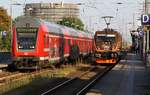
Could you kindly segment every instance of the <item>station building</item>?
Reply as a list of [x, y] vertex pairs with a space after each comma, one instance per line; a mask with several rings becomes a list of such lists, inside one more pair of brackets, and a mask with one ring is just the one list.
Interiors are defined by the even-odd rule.
[[51, 22], [55, 22], [55, 23], [62, 20], [63, 17], [75, 17], [75, 18], [79, 17], [79, 8], [77, 4], [70, 3], [66, 3], [60, 2], [62, 3], [30, 3], [25, 5], [24, 11], [25, 15], [30, 15], [46, 20]]

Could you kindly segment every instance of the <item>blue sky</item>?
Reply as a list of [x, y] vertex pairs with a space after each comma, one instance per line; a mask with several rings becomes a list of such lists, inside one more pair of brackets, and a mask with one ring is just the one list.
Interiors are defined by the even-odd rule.
[[[117, 29], [121, 34], [126, 35], [123, 37], [126, 37], [127, 36], [127, 39], [131, 39], [129, 38], [129, 29], [133, 28], [131, 24], [129, 25], [128, 23], [133, 23], [133, 16], [134, 18], [135, 26], [136, 26], [138, 21], [136, 20], [139, 16], [140, 18], [141, 9], [143, 8], [142, 5], [142, 4], [144, 0], [6, 0], [0, 0], [0, 6], [2, 6], [7, 9], [8, 9], [8, 13], [10, 14], [11, 4], [11, 1], [13, 2], [12, 3], [22, 3], [20, 4], [29, 3], [46, 2], [61, 2], [61, 1], [69, 3], [69, 2], [74, 3], [83, 3], [86, 5], [81, 5], [80, 8], [80, 16], [84, 23], [88, 28], [89, 29], [93, 31], [97, 30], [101, 30], [106, 26], [103, 19], [101, 19], [102, 16], [106, 16], [107, 15], [112, 16], [114, 17], [111, 22], [111, 27]], [[13, 18], [14, 18], [22, 14], [23, 14], [23, 5], [21, 6], [12, 5], [12, 14]], [[123, 4], [118, 4], [116, 3], [120, 2]]]

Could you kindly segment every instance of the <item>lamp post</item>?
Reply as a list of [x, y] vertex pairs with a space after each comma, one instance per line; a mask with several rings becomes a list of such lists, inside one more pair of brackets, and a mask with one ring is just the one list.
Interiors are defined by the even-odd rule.
[[[117, 6], [116, 12], [117, 10], [116, 16], [117, 18], [119, 9]], [[119, 3], [115, 3], [119, 5], [124, 4], [121, 2], [117, 2]]]
[[[116, 12], [117, 10], [116, 14], [116, 17], [118, 17], [119, 8], [117, 6]], [[118, 5], [122, 5], [124, 3], [120, 2], [115, 3]]]
[[[12, 31], [13, 29], [12, 30], [13, 22], [13, 11], [12, 6], [15, 5], [25, 5], [23, 4], [17, 3], [13, 3], [13, 1], [11, 0], [10, 7], [10, 13], [11, 19], [10, 24], [10, 28], [11, 40], [12, 41]], [[11, 42], [11, 43], [12, 43], [13, 42]]]
[[[117, 2], [116, 4], [118, 5], [116, 11], [116, 18], [117, 22], [118, 22], [120, 22], [119, 19], [119, 17], [120, 5], [124, 4], [121, 2]], [[120, 24], [118, 23], [118, 29], [120, 32], [121, 29]]]
[[[148, 34], [149, 30], [148, 30], [146, 25], [144, 25], [144, 28], [146, 28], [145, 33], [144, 42], [144, 46], [143, 44], [144, 48], [143, 51], [144, 49], [144, 58], [145, 62], [144, 62], [146, 65], [147, 61], [147, 48], [148, 50], [147, 45], [148, 47], [147, 42], [148, 38], [147, 40], [148, 36], [147, 38]], [[144, 0], [144, 14], [148, 14], [148, 1], [146, 0]]]
[[132, 25], [132, 23], [131, 22], [127, 22], [125, 26], [125, 30], [126, 42], [125, 46], [127, 49], [128, 45], [128, 41], [129, 37], [128, 35], [128, 31], [130, 31], [130, 27], [128, 27]]
[[10, 30], [12, 34], [12, 30], [13, 18], [13, 11], [12, 6], [15, 5], [25, 5], [23, 4], [17, 3], [13, 3], [12, 0], [11, 0], [10, 9], [11, 20], [10, 25]]
[[96, 16], [89, 16], [89, 27], [91, 31], [92, 29], [92, 18]]
[[[10, 32], [12, 33], [12, 21], [13, 23], [12, 19], [13, 21], [12, 12], [12, 0], [11, 0], [10, 9], [11, 20], [10, 23]], [[13, 34], [11, 34], [11, 35], [12, 35]]]
[[93, 25], [93, 29], [91, 30], [95, 31], [95, 26], [99, 25], [97, 24], [99, 23], [94, 23]]

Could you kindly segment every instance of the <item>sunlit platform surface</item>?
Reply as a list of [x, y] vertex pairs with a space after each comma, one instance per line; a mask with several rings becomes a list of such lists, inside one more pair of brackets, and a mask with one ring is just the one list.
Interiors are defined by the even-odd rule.
[[100, 80], [96, 83], [96, 85], [85, 95], [150, 95], [150, 69], [146, 67], [142, 60], [141, 60], [140, 56], [136, 54], [128, 53], [128, 54], [125, 59], [120, 61], [120, 63], [115, 66], [111, 71]]

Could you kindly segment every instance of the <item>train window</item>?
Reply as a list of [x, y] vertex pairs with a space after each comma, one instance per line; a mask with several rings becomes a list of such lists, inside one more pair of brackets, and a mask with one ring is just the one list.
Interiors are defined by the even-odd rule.
[[62, 38], [59, 40], [61, 41], [61, 45], [65, 45], [65, 40], [66, 39]]
[[78, 36], [78, 33], [76, 32], [77, 31], [71, 28], [67, 28], [71, 36]]
[[45, 36], [44, 39], [44, 47], [48, 47], [49, 43], [49, 40], [47, 36]]
[[96, 42], [104, 42], [102, 41], [107, 42], [115, 42], [115, 36], [96, 36], [96, 40], [95, 38]]
[[79, 45], [79, 41], [77, 39], [76, 44]]
[[21, 50], [34, 50], [36, 45], [37, 34], [38, 28], [18, 28], [16, 29], [17, 35], [17, 41], [18, 49]]
[[71, 43], [70, 39], [68, 39], [68, 40], [68, 44], [70, 47]]
[[61, 32], [61, 31], [60, 27], [57, 26], [53, 24], [49, 24], [49, 22], [45, 22], [45, 23], [47, 27], [49, 32], [60, 34]]
[[26, 27], [29, 28], [30, 27], [30, 23], [26, 23]]

